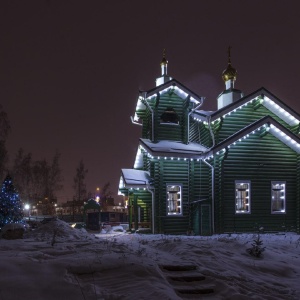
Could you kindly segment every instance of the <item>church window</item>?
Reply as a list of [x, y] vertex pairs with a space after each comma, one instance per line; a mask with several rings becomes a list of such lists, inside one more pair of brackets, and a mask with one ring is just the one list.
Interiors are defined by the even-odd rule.
[[163, 113], [160, 118], [160, 123], [163, 124], [168, 124], [179, 125], [179, 117], [173, 108], [168, 107]]
[[235, 211], [237, 214], [241, 214], [250, 213], [250, 199], [251, 201], [250, 194], [250, 181], [235, 181]]
[[285, 207], [286, 203], [286, 183], [282, 181], [272, 181], [271, 184], [271, 212], [275, 214], [278, 213], [285, 213], [286, 211]]
[[173, 184], [168, 184], [167, 187], [167, 215], [171, 216], [172, 215], [182, 215], [182, 186], [177, 184], [171, 185]]

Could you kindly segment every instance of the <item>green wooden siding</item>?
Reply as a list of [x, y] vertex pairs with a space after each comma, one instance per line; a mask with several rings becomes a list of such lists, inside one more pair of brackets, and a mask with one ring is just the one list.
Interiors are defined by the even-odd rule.
[[[299, 197], [297, 190], [298, 185], [297, 178], [297, 168], [299, 168], [298, 155], [292, 150], [276, 138], [270, 134], [260, 137], [258, 133], [232, 147], [228, 151], [227, 157], [219, 157], [215, 159], [216, 173], [216, 192], [218, 196], [216, 199], [216, 214], [217, 228], [218, 232], [244, 232], [255, 231], [258, 227], [262, 227], [267, 231], [290, 230], [295, 231], [297, 216]], [[251, 214], [235, 214], [235, 180], [251, 180]], [[286, 214], [271, 214], [271, 181], [286, 181]]]
[[146, 190], [142, 189], [130, 189], [129, 192], [129, 205], [128, 209], [129, 219], [129, 224], [130, 228], [137, 229], [138, 229], [139, 225], [139, 223], [151, 223], [152, 201], [152, 196], [150, 192]]
[[[184, 141], [184, 131], [186, 128], [184, 113], [185, 107], [184, 108], [185, 101], [178, 96], [174, 93], [168, 94], [170, 93], [165, 93], [159, 97], [159, 105], [155, 109], [154, 117], [155, 127], [155, 133], [154, 133], [156, 141], [163, 140], [167, 140]], [[179, 117], [179, 125], [161, 124], [160, 120], [162, 115], [166, 110], [168, 108], [173, 108], [176, 113]]]
[[[187, 118], [188, 110], [191, 106], [188, 99], [183, 99], [173, 92], [171, 91], [155, 97], [148, 101], [149, 105], [153, 111], [154, 117], [154, 141], [165, 140], [174, 140], [178, 141], [187, 142]], [[142, 133], [142, 138], [152, 139], [152, 114], [149, 108], [147, 106], [146, 109], [136, 111], [137, 115], [141, 118], [143, 124]], [[168, 108], [173, 108], [179, 117], [179, 125], [169, 124], [162, 124], [160, 121], [162, 115], [166, 110]]]
[[296, 180], [297, 184], [296, 199], [298, 200], [296, 204], [296, 231], [299, 235], [300, 233], [300, 183], [300, 155], [297, 155], [297, 167]]
[[211, 135], [209, 131], [207, 126], [204, 125], [204, 123], [193, 120], [195, 119], [190, 118], [190, 129], [189, 136], [190, 142], [195, 142], [207, 147], [210, 147], [212, 144], [212, 140]]
[[[154, 180], [155, 194], [155, 215], [156, 233], [181, 234], [185, 234], [190, 229], [194, 229], [194, 224], [193, 217], [198, 208], [199, 200], [205, 200], [208, 204], [211, 200], [210, 175], [209, 167], [201, 161], [179, 160], [181, 161], [159, 159], [161, 160], [155, 160], [155, 163], [151, 164], [151, 176]], [[167, 216], [167, 202], [166, 185], [169, 184], [180, 184], [182, 187], [182, 206], [183, 216]]]
[[[155, 195], [157, 211], [157, 215], [156, 217], [159, 225], [157, 228], [158, 233], [179, 234], [186, 233], [189, 227], [189, 219], [188, 213], [189, 209], [188, 204], [189, 204], [188, 189], [188, 182], [189, 178], [188, 175], [189, 161], [181, 161], [177, 162], [169, 160], [159, 160], [157, 163], [159, 168], [159, 172], [156, 176], [155, 181]], [[167, 183], [172, 184], [178, 184], [182, 185], [182, 206], [183, 216], [167, 216], [166, 187]]]
[[295, 126], [293, 127], [290, 126], [277, 116], [262, 105], [256, 106], [253, 104], [249, 104], [243, 107], [236, 110], [236, 112], [232, 112], [230, 116], [226, 116], [226, 117], [222, 119], [222, 123], [220, 127], [219, 121], [213, 123], [215, 134], [216, 142], [218, 143], [222, 141], [245, 127], [258, 120], [268, 115], [275, 119], [277, 121], [284, 126], [295, 133], [297, 130]]
[[[192, 204], [191, 207], [191, 213], [190, 217], [192, 218], [192, 228], [193, 232], [197, 235], [202, 235], [201, 228], [201, 221], [202, 223], [201, 216], [201, 204], [211, 204], [211, 169], [202, 161], [194, 161], [194, 171], [193, 175], [194, 179], [194, 184], [191, 188], [193, 192], [191, 199]], [[211, 226], [211, 223], [206, 225]]]

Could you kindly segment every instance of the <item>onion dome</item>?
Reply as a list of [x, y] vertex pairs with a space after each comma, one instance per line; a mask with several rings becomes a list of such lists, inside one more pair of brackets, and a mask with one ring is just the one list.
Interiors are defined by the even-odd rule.
[[225, 82], [229, 80], [236, 80], [237, 74], [237, 73], [236, 69], [232, 67], [231, 62], [231, 58], [230, 53], [231, 47], [229, 47], [228, 50], [228, 64], [227, 68], [223, 71], [222, 76], [222, 77]]

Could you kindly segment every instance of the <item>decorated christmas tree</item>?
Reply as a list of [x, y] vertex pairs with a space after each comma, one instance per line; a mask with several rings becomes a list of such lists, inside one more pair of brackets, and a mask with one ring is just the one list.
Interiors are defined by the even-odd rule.
[[12, 182], [11, 178], [8, 174], [2, 185], [0, 193], [0, 228], [9, 223], [18, 223], [22, 221], [23, 217], [23, 213], [22, 204], [18, 194]]

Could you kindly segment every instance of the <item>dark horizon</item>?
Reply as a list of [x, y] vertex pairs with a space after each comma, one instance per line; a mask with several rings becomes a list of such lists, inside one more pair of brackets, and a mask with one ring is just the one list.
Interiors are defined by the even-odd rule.
[[118, 0], [104, 3], [97, 1], [45, 1], [7, 2], [0, 4], [0, 30], [2, 43], [0, 49], [0, 103], [7, 113], [12, 129], [7, 141], [7, 147], [11, 164], [19, 148], [32, 153], [34, 160], [44, 159], [51, 160], [56, 150], [60, 151], [64, 182], [64, 190], [58, 193], [60, 203], [73, 198], [72, 186], [76, 168], [81, 158], [89, 171], [86, 180], [88, 191], [93, 192], [107, 182], [111, 182], [111, 189], [116, 199], [121, 168], [131, 168], [134, 163], [141, 128], [132, 124], [129, 117], [133, 115], [139, 90], [149, 90], [155, 87], [155, 79], [160, 76], [160, 63], [164, 47], [168, 63], [168, 73], [194, 92], [206, 98], [203, 108], [209, 110], [217, 110], [217, 96], [225, 89], [221, 74], [227, 65], [227, 47], [232, 45], [231, 60], [238, 73], [235, 87], [246, 95], [263, 86], [300, 114], [300, 108], [297, 93], [300, 64], [300, 41], [297, 30], [300, 25], [298, 1], [289, 1], [286, 5], [279, 1], [252, 1], [241, 4], [237, 1], [212, 1], [205, 3], [198, 1], [155, 1], [147, 2], [135, 0], [128, 2]]

